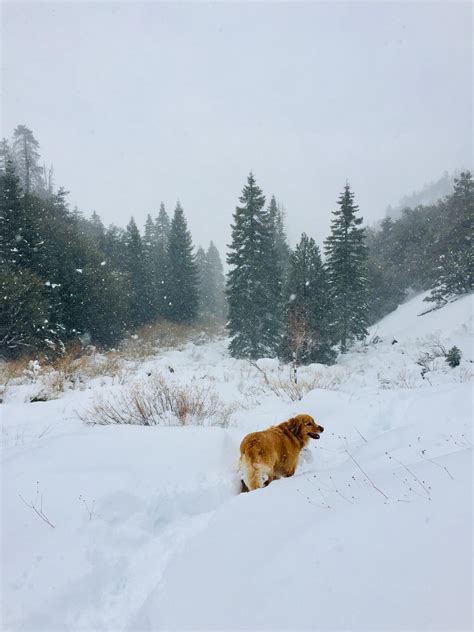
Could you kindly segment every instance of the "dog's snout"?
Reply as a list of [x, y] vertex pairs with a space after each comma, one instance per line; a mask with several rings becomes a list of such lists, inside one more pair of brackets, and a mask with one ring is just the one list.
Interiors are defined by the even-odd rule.
[[324, 427], [320, 426], [319, 425], [319, 430], [320, 432], [324, 432]]

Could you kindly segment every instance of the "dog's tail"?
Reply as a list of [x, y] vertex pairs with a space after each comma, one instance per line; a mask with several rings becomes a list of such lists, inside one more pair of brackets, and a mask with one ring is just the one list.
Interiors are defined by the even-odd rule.
[[254, 462], [245, 454], [241, 456], [239, 464], [239, 474], [246, 488], [250, 491], [264, 487], [270, 483], [270, 470], [266, 465]]

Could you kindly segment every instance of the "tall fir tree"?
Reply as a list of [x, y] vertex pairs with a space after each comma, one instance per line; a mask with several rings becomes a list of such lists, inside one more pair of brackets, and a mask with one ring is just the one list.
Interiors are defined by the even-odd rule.
[[206, 253], [201, 246], [196, 253], [196, 260], [199, 276], [199, 313], [202, 318], [210, 318], [222, 323], [225, 317], [226, 312], [225, 289], [225, 278], [223, 272], [223, 267], [218, 250], [212, 241], [211, 241]]
[[206, 283], [207, 267], [206, 254], [203, 248], [199, 246], [196, 251], [195, 260], [197, 272], [198, 284], [198, 313], [201, 318], [205, 317], [207, 313], [207, 294]]
[[334, 360], [336, 354], [332, 346], [332, 333], [331, 329], [332, 311], [329, 295], [327, 274], [322, 262], [319, 249], [314, 240], [303, 233], [299, 242], [291, 256], [286, 289], [286, 314], [285, 333], [282, 348], [284, 358], [292, 360], [296, 366], [315, 362], [329, 364]]
[[19, 125], [14, 129], [13, 142], [13, 153], [15, 165], [25, 193], [27, 194], [33, 191], [44, 191], [43, 173], [39, 161], [40, 157], [39, 150], [39, 143], [30, 129], [24, 125]]
[[278, 205], [274, 196], [272, 196], [268, 209], [268, 211], [272, 227], [275, 253], [276, 258], [279, 266], [282, 283], [282, 289], [284, 287], [289, 269], [291, 250], [288, 243], [285, 228], [285, 214], [283, 209]]
[[208, 304], [211, 315], [221, 322], [225, 319], [227, 310], [225, 294], [225, 280], [222, 261], [218, 249], [211, 240], [206, 255], [208, 287], [207, 293], [208, 297]]
[[157, 274], [156, 282], [157, 292], [157, 311], [159, 316], [164, 318], [168, 316], [169, 301], [168, 298], [168, 289], [171, 282], [170, 276], [169, 263], [168, 245], [170, 233], [170, 220], [165, 208], [164, 204], [162, 201], [158, 215], [155, 219], [155, 238], [156, 250], [155, 254]]
[[146, 285], [147, 281], [142, 239], [139, 231], [133, 216], [126, 228], [124, 238], [126, 271], [128, 275], [128, 303], [129, 307], [128, 311], [131, 326], [136, 327], [141, 326], [150, 319], [150, 310], [146, 299], [147, 295], [147, 289]]
[[257, 186], [254, 176], [250, 173], [240, 199], [241, 206], [237, 206], [233, 216], [232, 241], [227, 259], [231, 268], [227, 277], [227, 294], [229, 309], [228, 329], [231, 339], [229, 350], [234, 357], [244, 357], [253, 359], [276, 354], [281, 343], [281, 272], [274, 255], [273, 225], [268, 212], [264, 210], [265, 198], [261, 189]]
[[167, 314], [170, 320], [177, 322], [191, 322], [196, 318], [198, 309], [198, 273], [195, 260], [191, 235], [188, 229], [183, 209], [178, 201], [171, 224], [168, 243], [168, 282], [167, 295], [168, 307]]
[[146, 294], [144, 298], [148, 304], [150, 312], [150, 316], [149, 320], [155, 320], [158, 316], [159, 294], [158, 276], [159, 272], [157, 260], [157, 249], [155, 225], [153, 220], [150, 214], [148, 214], [145, 223], [143, 243], [143, 248], [146, 282]]
[[363, 218], [357, 216], [358, 208], [354, 203], [354, 195], [347, 183], [338, 201], [339, 208], [332, 213], [334, 217], [331, 223], [331, 233], [325, 242], [330, 297], [334, 309], [333, 314], [333, 329], [335, 336], [335, 341], [339, 344], [341, 352], [346, 352], [353, 339], [363, 339], [367, 334], [367, 251], [365, 243], [365, 230], [361, 226]]
[[22, 246], [24, 229], [23, 225], [25, 221], [21, 187], [19, 178], [16, 173], [12, 160], [7, 160], [5, 170], [0, 175], [0, 261], [4, 264], [19, 264], [22, 257]]
[[10, 145], [7, 139], [3, 138], [0, 142], [0, 172], [5, 172], [8, 160], [12, 160], [12, 153]]

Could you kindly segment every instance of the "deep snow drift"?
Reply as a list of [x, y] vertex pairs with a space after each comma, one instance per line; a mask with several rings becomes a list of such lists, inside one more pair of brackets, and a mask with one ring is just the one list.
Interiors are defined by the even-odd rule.
[[[371, 329], [371, 343], [357, 347], [333, 367], [309, 366], [299, 372], [300, 383], [317, 386], [293, 402], [279, 386], [288, 381], [289, 370], [270, 359], [259, 360], [258, 367], [228, 357], [225, 340], [168, 351], [141, 365], [127, 380], [145, 381], [150, 370], [175, 369], [170, 378], [182, 384], [210, 384], [235, 411], [228, 427], [86, 426], [78, 417], [99, 394], [115, 398], [126, 385], [99, 378], [50, 402], [27, 403], [36, 384], [9, 387], [2, 407], [2, 609], [4, 630], [410, 630], [471, 630], [472, 566], [472, 452], [471, 419], [472, 323], [471, 296], [419, 317], [427, 308], [420, 295], [396, 310]], [[279, 422], [300, 411], [311, 414], [327, 429], [319, 442], [313, 442], [296, 475], [249, 494], [238, 494], [237, 463], [239, 442], [247, 432]], [[433, 350], [456, 344], [463, 352], [462, 364], [453, 370]], [[28, 503], [44, 514], [48, 525]]]

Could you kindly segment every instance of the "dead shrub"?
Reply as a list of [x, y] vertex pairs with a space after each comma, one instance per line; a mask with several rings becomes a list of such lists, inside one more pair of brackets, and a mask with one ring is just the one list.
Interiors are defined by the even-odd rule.
[[211, 322], [203, 322], [192, 324], [174, 323], [163, 319], [144, 326], [128, 339], [122, 343], [121, 349], [127, 359], [140, 360], [149, 357], [166, 348], [180, 348], [189, 343], [200, 345], [222, 335], [224, 331], [222, 325]]
[[284, 377], [280, 375], [276, 376], [267, 377], [265, 383], [270, 390], [279, 397], [286, 397], [291, 401], [300, 401], [306, 393], [316, 389], [336, 390], [341, 381], [340, 377], [336, 375], [320, 373], [314, 373], [313, 375], [298, 377], [297, 381], [292, 377]]
[[98, 400], [87, 413], [80, 418], [88, 424], [126, 424], [150, 426], [159, 424], [176, 425], [216, 425], [227, 427], [233, 408], [222, 403], [217, 394], [209, 388], [203, 388], [196, 385], [183, 387], [165, 379], [161, 374], [156, 373], [151, 375], [145, 383], [136, 383], [123, 390], [119, 396], [112, 396]]

